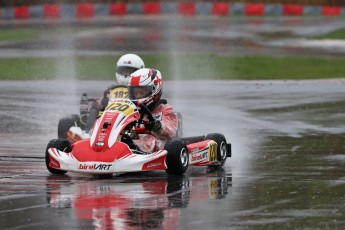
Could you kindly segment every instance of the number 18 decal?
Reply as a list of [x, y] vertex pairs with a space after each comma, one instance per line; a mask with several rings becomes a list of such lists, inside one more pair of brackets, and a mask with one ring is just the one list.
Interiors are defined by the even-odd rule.
[[116, 88], [112, 90], [111, 89], [110, 98], [128, 98], [128, 89], [125, 87], [121, 88]]

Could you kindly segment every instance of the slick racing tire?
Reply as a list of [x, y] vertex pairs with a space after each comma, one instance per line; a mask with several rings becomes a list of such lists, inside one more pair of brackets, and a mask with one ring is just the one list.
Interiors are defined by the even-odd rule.
[[215, 141], [217, 144], [217, 161], [218, 161], [220, 166], [222, 166], [225, 164], [227, 157], [227, 153], [228, 149], [227, 148], [227, 143], [225, 138], [224, 135], [217, 133], [211, 133], [206, 136], [206, 139]]
[[71, 146], [67, 139], [53, 139], [48, 143], [45, 154], [45, 158], [46, 166], [49, 172], [53, 174], [65, 174], [67, 171], [56, 169], [49, 167], [50, 159], [48, 151], [49, 148], [55, 148], [61, 151], [63, 151], [67, 152], [71, 151]]
[[166, 163], [167, 167], [166, 172], [170, 175], [183, 175], [187, 169], [189, 164], [189, 156], [188, 152], [187, 147], [181, 140], [172, 140], [174, 141], [167, 142], [164, 148], [168, 152], [166, 158]]
[[67, 139], [67, 133], [72, 126], [79, 126], [80, 122], [80, 118], [79, 115], [75, 114], [73, 114], [68, 117], [62, 118], [59, 120], [58, 127], [58, 138], [61, 139]]

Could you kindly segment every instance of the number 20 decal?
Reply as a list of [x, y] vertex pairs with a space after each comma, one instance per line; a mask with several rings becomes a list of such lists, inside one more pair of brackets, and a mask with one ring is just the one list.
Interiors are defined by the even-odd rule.
[[108, 108], [106, 109], [109, 110], [116, 110], [122, 112], [123, 112], [130, 108], [130, 106], [128, 104], [116, 103], [114, 104], [113, 104]]

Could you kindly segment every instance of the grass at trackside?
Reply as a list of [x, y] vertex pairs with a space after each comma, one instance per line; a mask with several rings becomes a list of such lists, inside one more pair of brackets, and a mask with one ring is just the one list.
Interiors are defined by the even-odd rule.
[[[213, 54], [147, 54], [142, 56], [147, 67], [153, 67], [158, 69], [162, 72], [164, 79], [171, 80], [176, 79], [180, 80], [187, 79], [216, 79], [231, 80], [229, 79], [252, 80], [289, 79], [293, 80], [306, 79], [329, 78], [345, 78], [345, 58], [300, 57], [295, 56], [279, 57], [257, 56], [232, 57]], [[93, 80], [114, 80], [114, 73], [115, 63], [119, 56], [91, 56], [93, 57], [61, 58], [63, 57], [39, 58], [0, 58], [0, 80], [24, 80], [47, 79], [66, 79], [73, 78]], [[53, 28], [47, 33], [44, 29], [12, 28], [0, 29], [0, 41], [13, 41], [35, 39], [42, 35], [47, 36], [51, 36], [60, 32], [64, 28]], [[345, 29], [341, 29], [321, 36], [315, 37], [317, 39], [345, 39]], [[74, 31], [77, 29], [69, 29], [69, 31]]]
[[[46, 35], [55, 36], [53, 35], [58, 34], [62, 31], [64, 31], [64, 33], [69, 32], [73, 32], [87, 30], [91, 28], [88, 28], [51, 28], [47, 29], [37, 28], [0, 28], [0, 42], [3, 41], [9, 41], [28, 40], [38, 38], [41, 34]], [[345, 29], [339, 29], [329, 33], [313, 37], [315, 38], [313, 39], [345, 39]]]
[[[179, 54], [175, 55], [161, 54], [148, 54], [141, 55], [145, 62], [147, 67], [152, 67], [160, 69], [165, 80], [176, 80], [195, 79], [202, 80], [206, 79], [239, 80], [255, 80], [288, 79], [295, 80], [306, 79], [329, 78], [345, 78], [345, 58], [296, 57], [277, 57], [255, 56], [235, 57], [221, 56], [214, 54]], [[66, 58], [10, 58], [0, 59], [0, 80], [26, 80], [49, 79], [65, 79], [74, 78], [90, 80], [114, 80], [114, 73], [115, 63], [119, 56], [94, 56], [90, 57]]]
[[9, 28], [5, 29], [1, 29], [0, 32], [0, 41], [17, 41], [34, 39], [34, 38], [38, 37], [38, 36], [42, 30], [33, 29], [29, 28], [24, 28], [18, 29]]
[[329, 33], [314, 37], [317, 39], [339, 39], [344, 40], [345, 38], [345, 29], [340, 29]]
[[[57, 35], [77, 32], [87, 30], [87, 29], [81, 28], [63, 28], [55, 27], [57, 28], [52, 27], [54, 28], [0, 28], [0, 42], [13, 41], [22, 41], [36, 39], [40, 37], [41, 36], [49, 37], [53, 37]], [[94, 28], [88, 27], [89, 30]]]

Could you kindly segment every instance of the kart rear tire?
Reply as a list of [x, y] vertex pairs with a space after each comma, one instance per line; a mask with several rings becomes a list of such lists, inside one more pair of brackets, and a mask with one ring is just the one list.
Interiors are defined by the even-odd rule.
[[227, 143], [225, 138], [224, 135], [217, 133], [211, 133], [207, 135], [206, 134], [206, 139], [212, 140], [216, 142], [217, 144], [217, 161], [218, 161], [220, 166], [222, 167], [225, 163], [227, 158], [227, 151], [228, 151], [227, 147]]
[[71, 151], [71, 146], [68, 140], [66, 139], [53, 139], [48, 143], [45, 154], [45, 158], [46, 166], [49, 172], [53, 174], [59, 174], [57, 175], [65, 174], [67, 171], [56, 169], [49, 167], [50, 159], [48, 151], [49, 148], [55, 148], [61, 151]]
[[164, 149], [167, 150], [166, 162], [167, 168], [165, 171], [170, 175], [183, 175], [186, 171], [188, 167], [189, 163], [189, 156], [187, 146], [180, 140], [172, 140], [174, 141], [167, 142], [165, 145]]
[[67, 133], [72, 126], [75, 126], [76, 123], [73, 118], [67, 117], [60, 119], [58, 125], [58, 138], [61, 139], [67, 139]]

